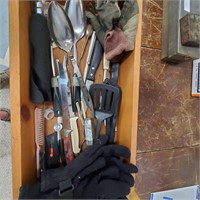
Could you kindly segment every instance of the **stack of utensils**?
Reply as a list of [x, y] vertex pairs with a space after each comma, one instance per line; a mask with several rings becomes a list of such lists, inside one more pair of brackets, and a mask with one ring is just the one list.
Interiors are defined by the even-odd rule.
[[[122, 93], [118, 83], [119, 72], [122, 55], [116, 61], [116, 54], [114, 61], [112, 59], [108, 60], [104, 45], [99, 34], [91, 22], [91, 18], [86, 13], [82, 0], [67, 0], [64, 6], [55, 1], [48, 2], [44, 1], [37, 1], [33, 2], [33, 14], [30, 20], [30, 43], [31, 49], [30, 90], [30, 100], [36, 105], [35, 112], [35, 130], [37, 177], [40, 178], [41, 174], [45, 173], [49, 170], [67, 166], [74, 162], [81, 155], [85, 148], [91, 146], [103, 136], [107, 137], [107, 144], [111, 144], [115, 145], [117, 129], [117, 120], [121, 97]], [[96, 74], [102, 64], [103, 66], [103, 73], [100, 81]], [[94, 5], [90, 1], [87, 7], [90, 11], [94, 11]], [[62, 58], [58, 58], [56, 53], [60, 49], [67, 53], [62, 53]], [[85, 44], [81, 46], [78, 44], [82, 40]], [[124, 50], [119, 54], [124, 54]]]

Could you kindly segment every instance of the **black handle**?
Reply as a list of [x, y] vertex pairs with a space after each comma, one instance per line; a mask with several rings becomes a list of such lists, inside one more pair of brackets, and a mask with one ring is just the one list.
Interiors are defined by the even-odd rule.
[[63, 165], [66, 165], [66, 161], [65, 152], [64, 148], [63, 139], [60, 139], [59, 142], [59, 150], [61, 161]]
[[90, 66], [88, 72], [87, 79], [93, 81], [94, 81], [95, 77], [95, 74], [98, 67], [101, 61], [103, 54], [103, 48], [99, 41], [97, 40], [96, 39], [94, 50], [92, 56], [91, 63], [90, 61]]
[[50, 168], [57, 167], [60, 165], [58, 144], [57, 141], [57, 133], [52, 133], [54, 134], [51, 134], [46, 137], [45, 144], [45, 152], [46, 164], [46, 168]]
[[52, 81], [53, 93], [53, 103], [54, 115], [55, 117], [59, 117], [62, 116], [62, 105], [60, 93], [58, 83], [57, 77], [52, 77]]
[[73, 79], [74, 86], [73, 93], [72, 106], [73, 112], [77, 112], [76, 102], [80, 103], [81, 101], [81, 94], [80, 96], [81, 92], [81, 89], [79, 85], [78, 79], [77, 78], [77, 74], [74, 74]]
[[112, 63], [110, 70], [110, 80], [112, 85], [116, 85], [117, 87], [118, 83], [119, 73], [120, 67], [120, 63]]
[[42, 103], [46, 101], [52, 101], [51, 84], [51, 66], [50, 45], [50, 41], [51, 43], [49, 31], [46, 18], [43, 16], [39, 14], [33, 14], [31, 17], [29, 26], [30, 46], [30, 56], [31, 62], [30, 77], [30, 98], [33, 103]]

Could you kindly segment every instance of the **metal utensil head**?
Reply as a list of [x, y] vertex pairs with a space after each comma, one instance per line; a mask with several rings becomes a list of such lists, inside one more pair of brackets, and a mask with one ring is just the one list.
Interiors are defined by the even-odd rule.
[[87, 22], [82, 0], [67, 0], [65, 6], [65, 10], [68, 16], [71, 21], [73, 27], [74, 33], [74, 41], [75, 43], [82, 38], [85, 32], [87, 24]]
[[74, 43], [74, 33], [72, 25], [70, 20], [62, 7], [57, 2], [53, 1], [50, 4], [48, 11], [48, 23], [49, 29], [51, 36], [54, 41], [59, 47], [67, 52], [70, 52], [72, 47]]

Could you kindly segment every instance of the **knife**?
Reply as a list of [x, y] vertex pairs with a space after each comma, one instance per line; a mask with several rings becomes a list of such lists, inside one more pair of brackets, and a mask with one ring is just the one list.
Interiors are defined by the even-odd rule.
[[[70, 120], [71, 132], [72, 130], [71, 135], [72, 149], [74, 153], [74, 154], [78, 154], [80, 152], [79, 143], [79, 134], [78, 130], [77, 121], [78, 117], [76, 116], [75, 115], [72, 108], [72, 87], [70, 82], [70, 78], [69, 71], [66, 64], [62, 64], [66, 70], [67, 89], [66, 92], [67, 96], [68, 108]], [[65, 57], [65, 63], [67, 61]]]
[[80, 86], [78, 80], [77, 75], [78, 74], [74, 73], [73, 78], [73, 96], [72, 101], [73, 99], [72, 104], [73, 112], [77, 112], [77, 110], [76, 103], [80, 103], [81, 99], [80, 94], [81, 94], [80, 90]]
[[92, 35], [90, 44], [87, 57], [86, 61], [86, 65], [85, 66], [83, 78], [83, 79], [85, 83], [86, 79], [88, 73], [88, 69], [91, 61], [91, 57], [93, 53], [94, 47], [96, 40], [96, 34], [94, 30]]
[[87, 76], [86, 82], [86, 86], [89, 91], [89, 87], [90, 89], [91, 84], [93, 84], [95, 78], [95, 74], [98, 67], [101, 61], [103, 54], [103, 48], [101, 44], [97, 39], [95, 43], [94, 49], [91, 60], [91, 64], [90, 64]]
[[53, 90], [53, 102], [54, 116], [57, 117], [61, 117], [62, 115], [62, 104], [60, 95], [59, 86], [58, 79], [56, 75], [55, 74], [55, 67], [54, 63], [53, 54], [52, 45], [51, 48], [51, 59], [52, 69], [52, 73], [53, 75], [51, 79], [51, 83]]
[[67, 77], [66, 66], [67, 62], [65, 57], [63, 61], [63, 65], [58, 61], [60, 60], [56, 60], [57, 62], [58, 71], [59, 75], [59, 80], [60, 90], [62, 105], [62, 114], [63, 112], [62, 119], [62, 128], [63, 140], [64, 146], [65, 156], [67, 164], [73, 160], [73, 155], [70, 136], [71, 130], [69, 118], [68, 104], [67, 93]]

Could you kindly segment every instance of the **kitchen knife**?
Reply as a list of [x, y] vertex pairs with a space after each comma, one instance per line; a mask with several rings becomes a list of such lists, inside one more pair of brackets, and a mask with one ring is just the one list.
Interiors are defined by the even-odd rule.
[[57, 123], [53, 126], [55, 127], [53, 127], [57, 134], [57, 140], [59, 152], [60, 159], [63, 165], [65, 166], [66, 164], [66, 162], [64, 148], [63, 141], [61, 136], [62, 124], [62, 117], [58, 117], [57, 119]]
[[77, 123], [76, 120], [77, 122], [78, 117], [76, 116], [75, 115], [72, 108], [72, 87], [71, 87], [69, 71], [66, 65], [66, 71], [67, 87], [67, 97], [68, 107], [70, 119], [71, 132], [72, 130], [71, 135], [72, 149], [75, 154], [78, 154], [80, 152], [79, 143], [79, 135]]
[[80, 90], [80, 86], [78, 80], [77, 75], [78, 74], [74, 73], [73, 78], [73, 96], [72, 101], [73, 99], [72, 104], [73, 112], [77, 112], [77, 110], [76, 103], [80, 103], [81, 99], [80, 94], [81, 94]]
[[65, 156], [67, 164], [73, 160], [73, 155], [70, 136], [71, 130], [69, 118], [68, 104], [67, 93], [67, 74], [66, 69], [67, 61], [65, 57], [64, 56], [63, 65], [57, 59], [57, 67], [58, 67], [60, 91], [62, 104], [62, 114], [63, 112], [62, 119], [62, 130], [61, 132], [63, 136], [63, 140], [64, 146]]
[[95, 78], [95, 74], [98, 67], [101, 61], [103, 54], [103, 48], [99, 41], [97, 40], [96, 40], [93, 53], [92, 56], [91, 61], [88, 72], [86, 82], [86, 86], [88, 90], [89, 90], [89, 89], [91, 85], [92, 84], [93, 84]]
[[86, 61], [86, 65], [85, 66], [83, 78], [83, 79], [85, 83], [86, 79], [88, 73], [88, 69], [91, 61], [91, 57], [93, 53], [94, 47], [96, 40], [96, 34], [94, 30], [91, 38], [91, 39], [89, 48], [87, 57]]
[[52, 69], [52, 73], [53, 75], [51, 79], [51, 83], [53, 90], [53, 102], [54, 116], [57, 117], [61, 117], [62, 115], [62, 105], [60, 93], [59, 89], [59, 85], [57, 76], [55, 74], [55, 67], [54, 63], [53, 54], [52, 45], [51, 48], [51, 59]]

